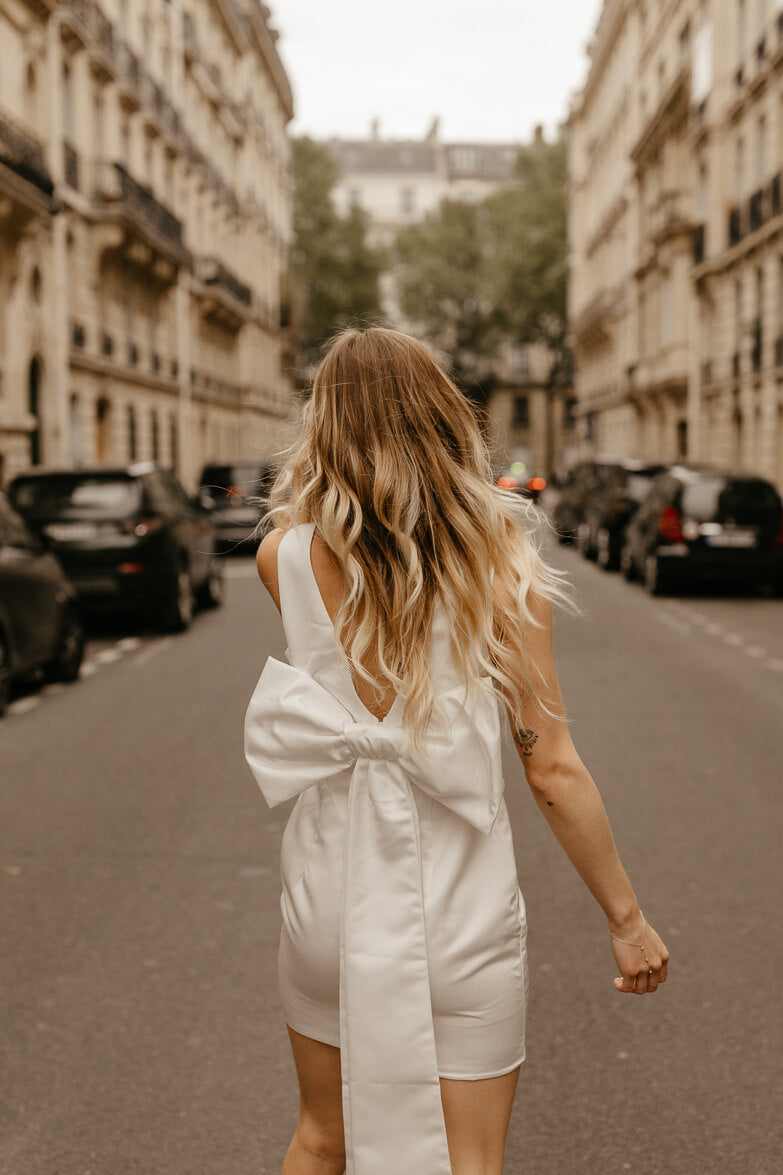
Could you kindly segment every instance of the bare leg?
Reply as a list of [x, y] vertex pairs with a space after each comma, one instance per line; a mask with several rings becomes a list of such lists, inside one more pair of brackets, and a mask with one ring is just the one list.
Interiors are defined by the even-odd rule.
[[282, 1175], [342, 1175], [345, 1170], [345, 1159], [340, 1058], [340, 1050], [297, 1033], [288, 1028], [300, 1089], [300, 1112], [299, 1123], [283, 1164]]
[[519, 1068], [499, 1077], [473, 1081], [465, 1081], [441, 1079], [441, 1092], [453, 1175], [502, 1175], [506, 1139], [519, 1073]]

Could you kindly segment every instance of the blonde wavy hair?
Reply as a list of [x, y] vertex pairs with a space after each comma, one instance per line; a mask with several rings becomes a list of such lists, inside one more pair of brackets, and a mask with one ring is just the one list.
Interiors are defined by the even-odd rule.
[[[529, 593], [566, 602], [563, 575], [549, 567], [540, 554], [542, 516], [526, 499], [494, 485], [488, 454], [473, 408], [423, 344], [406, 334], [378, 327], [345, 330], [333, 340], [317, 370], [297, 441], [290, 449], [271, 492], [262, 527], [270, 522], [284, 530], [305, 522], [313, 522], [341, 568], [346, 589], [335, 619], [335, 635], [355, 674], [379, 692], [391, 686], [403, 699], [403, 725], [417, 747], [437, 709], [427, 656], [437, 600], [445, 605], [456, 662], [470, 688], [491, 687], [504, 697], [514, 721], [522, 726], [522, 706], [532, 698], [541, 706], [536, 669], [525, 651], [525, 629], [534, 622], [529, 605]], [[362, 664], [369, 659], [379, 668], [377, 677]]]

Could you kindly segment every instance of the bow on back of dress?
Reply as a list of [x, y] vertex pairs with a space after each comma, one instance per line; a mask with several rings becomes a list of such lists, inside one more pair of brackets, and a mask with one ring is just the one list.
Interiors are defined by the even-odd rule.
[[443, 721], [431, 723], [422, 753], [413, 753], [400, 724], [355, 720], [348, 710], [306, 671], [269, 658], [254, 692], [245, 719], [245, 757], [270, 807], [289, 799], [350, 769], [340, 924], [340, 1040], [348, 1175], [451, 1175], [442, 1109], [430, 995], [418, 820], [413, 788], [418, 788], [488, 836], [503, 802], [499, 704], [490, 689], [469, 695], [464, 684], [437, 697]]

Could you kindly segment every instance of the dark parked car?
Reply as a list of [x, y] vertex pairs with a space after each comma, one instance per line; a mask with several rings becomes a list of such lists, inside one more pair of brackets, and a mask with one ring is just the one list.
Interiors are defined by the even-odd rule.
[[579, 530], [585, 519], [585, 511], [592, 496], [599, 489], [604, 472], [617, 466], [619, 458], [598, 458], [580, 461], [554, 480], [554, 500], [550, 509], [552, 524], [561, 542], [571, 542], [577, 539]]
[[27, 473], [12, 480], [8, 496], [36, 535], [57, 555], [76, 590], [81, 607], [91, 610], [128, 608], [150, 614], [168, 630], [184, 630], [192, 620], [194, 596], [205, 607], [222, 603], [222, 562], [216, 554], [210, 506], [188, 495], [173, 473], [149, 461], [124, 467]]
[[587, 558], [595, 558], [600, 566], [607, 570], [617, 570], [620, 565], [620, 556], [624, 543], [627, 524], [649, 491], [653, 478], [667, 468], [661, 464], [649, 464], [632, 458], [620, 458], [617, 463], [599, 467], [592, 490], [586, 495], [583, 510], [583, 517], [578, 527], [576, 541], [580, 553]]
[[546, 479], [539, 475], [533, 475], [526, 471], [517, 469], [512, 465], [509, 469], [504, 470], [496, 477], [496, 484], [502, 488], [511, 490], [536, 502], [547, 485]]
[[34, 538], [17, 512], [12, 509], [5, 495], [0, 494], [0, 715], [7, 709], [11, 680], [41, 668], [49, 680], [71, 681], [78, 677], [84, 650], [84, 631], [74, 602], [75, 594], [55, 556]]
[[265, 508], [264, 504], [276, 476], [276, 468], [269, 460], [239, 459], [234, 461], [206, 464], [200, 476], [200, 494], [214, 502], [211, 518], [215, 527], [217, 549], [223, 551], [255, 551], [259, 539], [252, 534]]
[[648, 591], [655, 594], [673, 591], [687, 583], [703, 580], [725, 583], [765, 583], [783, 591], [783, 506], [775, 488], [762, 478], [678, 464], [654, 479], [649, 492], [628, 526], [621, 561], [627, 578], [641, 577]]

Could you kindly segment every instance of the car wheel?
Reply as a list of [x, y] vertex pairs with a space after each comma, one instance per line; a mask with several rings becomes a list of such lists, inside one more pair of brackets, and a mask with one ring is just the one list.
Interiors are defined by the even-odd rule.
[[4, 714], [8, 706], [10, 695], [10, 689], [11, 679], [9, 654], [6, 642], [2, 633], [0, 633], [0, 717]]
[[671, 581], [670, 574], [663, 572], [660, 559], [656, 555], [652, 554], [647, 556], [644, 567], [644, 586], [647, 592], [654, 597], [666, 594], [671, 590]]
[[45, 674], [48, 680], [71, 682], [78, 678], [84, 654], [85, 638], [84, 628], [75, 609], [69, 607], [64, 616], [58, 649], [54, 657], [45, 667]]
[[193, 588], [191, 575], [189, 569], [184, 563], [179, 563], [175, 581], [172, 588], [168, 604], [163, 613], [163, 623], [166, 630], [174, 632], [183, 632], [190, 626], [193, 616]]
[[223, 560], [215, 554], [210, 561], [208, 574], [206, 579], [199, 589], [198, 594], [198, 603], [205, 608], [215, 608], [222, 604], [224, 597], [224, 589]]

